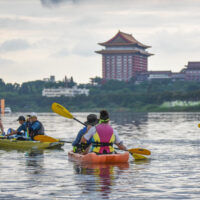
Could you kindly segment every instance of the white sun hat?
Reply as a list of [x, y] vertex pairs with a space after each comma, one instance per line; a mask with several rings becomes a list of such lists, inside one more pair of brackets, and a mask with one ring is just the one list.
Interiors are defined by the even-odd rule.
[[33, 112], [29, 115], [32, 117], [36, 117], [37, 119], [37, 113]]

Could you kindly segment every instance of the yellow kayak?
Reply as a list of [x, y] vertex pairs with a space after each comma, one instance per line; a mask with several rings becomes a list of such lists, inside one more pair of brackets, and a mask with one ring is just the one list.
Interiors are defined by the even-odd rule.
[[50, 149], [59, 148], [63, 146], [65, 144], [61, 142], [48, 142], [32, 141], [25, 141], [13, 139], [0, 139], [0, 149], [12, 149], [21, 150], [38, 149]]

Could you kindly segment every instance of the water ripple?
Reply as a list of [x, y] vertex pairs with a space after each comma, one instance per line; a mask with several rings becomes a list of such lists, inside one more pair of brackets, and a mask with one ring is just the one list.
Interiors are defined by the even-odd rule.
[[[139, 147], [150, 149], [152, 154], [149, 160], [136, 162], [131, 157], [129, 163], [122, 165], [105, 165], [79, 164], [68, 160], [67, 152], [71, 150], [71, 144], [65, 144], [62, 150], [47, 150], [40, 152], [28, 152], [8, 151], [0, 150], [0, 199], [5, 200], [31, 200], [38, 199], [42, 200], [67, 199], [133, 199], [142, 200], [146, 199], [150, 200], [167, 199], [199, 199], [200, 193], [199, 187], [200, 173], [200, 131], [197, 125], [199, 123], [200, 113], [113, 113], [111, 116], [111, 123], [118, 131], [125, 144], [130, 148]], [[38, 118], [43, 122], [49, 136], [62, 138], [68, 141], [72, 141], [75, 137], [78, 131], [83, 126], [76, 122], [59, 116], [53, 113], [41, 113]], [[2, 116], [5, 128], [17, 128], [16, 120], [18, 115], [23, 113], [12, 113], [14, 114]], [[80, 121], [85, 121], [86, 117], [88, 113], [73, 113]]]

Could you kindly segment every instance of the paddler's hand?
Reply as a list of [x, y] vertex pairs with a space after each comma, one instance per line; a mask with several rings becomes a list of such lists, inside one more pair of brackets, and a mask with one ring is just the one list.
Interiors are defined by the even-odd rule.
[[125, 146], [121, 143], [117, 144], [116, 144], [120, 150], [128, 151], [126, 150], [129, 150], [125, 147], [127, 146]]
[[91, 125], [87, 125], [87, 133], [92, 126]]

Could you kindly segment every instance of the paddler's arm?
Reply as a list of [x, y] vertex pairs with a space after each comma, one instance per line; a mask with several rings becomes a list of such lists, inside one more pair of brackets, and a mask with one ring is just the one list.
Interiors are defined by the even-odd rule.
[[84, 127], [84, 128], [80, 130], [75, 140], [73, 141], [72, 146], [74, 146], [78, 145], [81, 141], [82, 136], [84, 135], [87, 130], [87, 127]]
[[125, 147], [123, 144], [124, 143], [118, 143], [120, 144], [116, 144], [120, 150], [124, 150], [127, 151], [126, 145]]
[[117, 131], [115, 130], [114, 129], [115, 141], [116, 146], [117, 145], [120, 150], [125, 150], [126, 152], [127, 149], [125, 145], [123, 145], [123, 142], [120, 138]]
[[11, 129], [13, 130], [8, 134], [6, 135], [9, 136], [19, 133], [17, 132], [19, 131], [15, 130]]
[[84, 134], [81, 139], [81, 143], [86, 143], [87, 141], [84, 136]]
[[22, 133], [21, 132], [23, 129], [23, 125], [20, 125], [18, 129], [16, 130], [11, 130], [13, 131], [9, 134], [7, 135], [10, 136], [16, 134], [17, 134], [21, 135]]
[[81, 143], [84, 143], [90, 140], [90, 139], [96, 132], [96, 128], [95, 127], [91, 127], [86, 134], [82, 136], [81, 141]]

